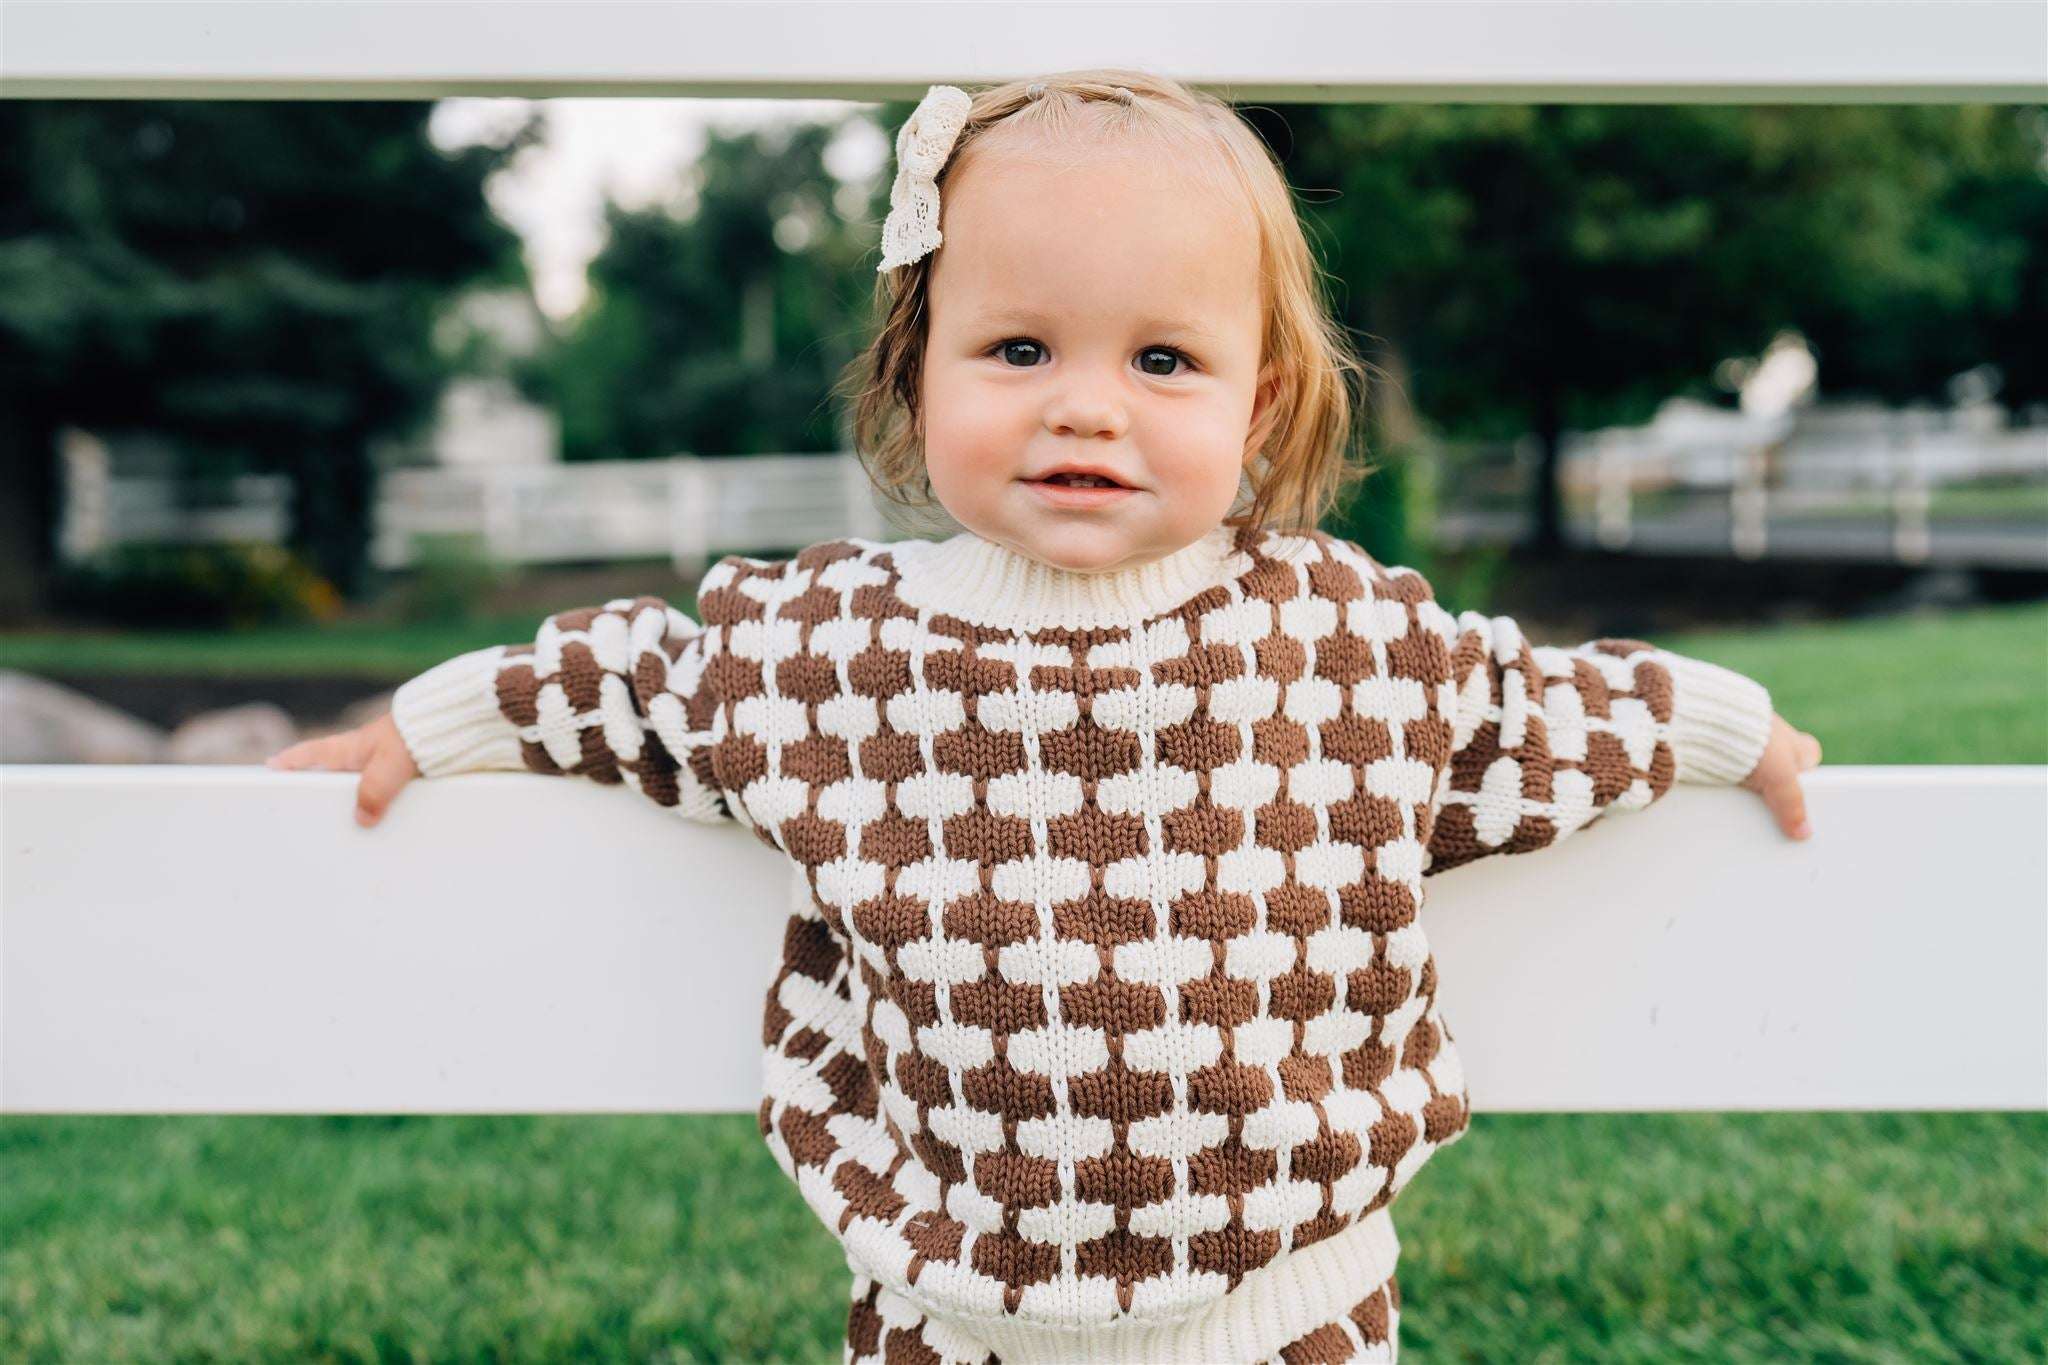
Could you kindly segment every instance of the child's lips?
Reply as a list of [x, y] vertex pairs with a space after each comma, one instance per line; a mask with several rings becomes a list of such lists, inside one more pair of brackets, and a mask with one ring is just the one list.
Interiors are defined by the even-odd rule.
[[1125, 485], [1110, 483], [1102, 480], [1084, 481], [1062, 479], [1056, 475], [1051, 477], [1021, 480], [1051, 506], [1069, 510], [1091, 510], [1110, 506], [1136, 494], [1138, 490]]

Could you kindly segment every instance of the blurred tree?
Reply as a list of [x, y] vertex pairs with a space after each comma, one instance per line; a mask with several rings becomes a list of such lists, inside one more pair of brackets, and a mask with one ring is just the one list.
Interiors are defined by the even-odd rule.
[[2047, 303], [2048, 179], [2043, 178], [2044, 118], [2038, 107], [1403, 106], [1251, 108], [1246, 111], [1284, 159], [1335, 276], [1345, 323], [1363, 332], [1382, 373], [1373, 390], [1376, 447], [1397, 453], [1416, 429], [1411, 405], [1450, 435], [1539, 438], [1544, 456], [1532, 516], [1532, 541], [1546, 550], [1559, 545], [1558, 438], [1564, 430], [1643, 420], [1672, 392], [1704, 389], [1719, 359], [1758, 352], [1780, 327], [1796, 328], [1814, 343], [1826, 392], [1941, 399], [1952, 376], [1987, 360], [2003, 371], [2008, 403], [2044, 396], [2038, 325]]
[[173, 438], [201, 468], [285, 471], [296, 486], [292, 543], [346, 594], [362, 586], [374, 476], [369, 449], [376, 437], [402, 434], [428, 415], [447, 368], [431, 344], [436, 307], [451, 288], [477, 278], [525, 284], [517, 238], [488, 212], [482, 182], [535, 134], [530, 123], [499, 144], [441, 153], [424, 133], [431, 104], [412, 102], [0, 102], [0, 499], [0, 612], [19, 612], [35, 600], [54, 555], [56, 430], [66, 423], [97, 430], [148, 429]]
[[828, 392], [839, 371], [858, 349], [876, 230], [851, 221], [841, 209], [861, 188], [841, 185], [826, 168], [823, 153], [841, 126], [809, 123], [729, 134], [714, 130], [676, 201], [636, 210], [607, 205], [608, 241], [590, 268], [591, 295], [559, 344], [543, 355], [532, 389], [560, 406], [565, 459], [650, 458], [685, 452], [708, 455], [837, 450], [842, 441]]
[[[2041, 340], [2048, 309], [2048, 107], [1906, 108], [1865, 112], [1864, 119], [1837, 119], [1825, 130], [1829, 157], [1870, 165], [1868, 181], [1836, 193], [1839, 220], [1860, 224], [1828, 271], [1803, 274], [1793, 280], [1792, 314], [1818, 357], [1825, 389], [1889, 400], [1944, 399], [1947, 379], [1986, 363], [1999, 371], [1998, 397], [2013, 409], [2048, 400], [2048, 348]], [[1817, 176], [1810, 150], [1762, 139], [1757, 158], [1764, 174]], [[1783, 214], [1783, 202], [1765, 208]], [[1797, 111], [1774, 110], [1781, 119]]]

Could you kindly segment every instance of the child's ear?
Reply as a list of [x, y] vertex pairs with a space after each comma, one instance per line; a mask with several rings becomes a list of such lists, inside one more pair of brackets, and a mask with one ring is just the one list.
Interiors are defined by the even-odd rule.
[[1275, 403], [1280, 387], [1277, 361], [1269, 361], [1260, 372], [1242, 463], [1248, 464], [1262, 451], [1271, 433], [1277, 413]]

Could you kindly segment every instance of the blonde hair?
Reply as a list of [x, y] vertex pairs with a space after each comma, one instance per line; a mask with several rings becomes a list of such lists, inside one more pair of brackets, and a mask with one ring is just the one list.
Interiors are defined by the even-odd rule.
[[[1257, 226], [1264, 321], [1260, 373], [1272, 366], [1273, 397], [1264, 441], [1246, 469], [1251, 497], [1225, 520], [1233, 525], [1290, 530], [1313, 529], [1350, 479], [1363, 472], [1352, 461], [1354, 399], [1350, 384], [1368, 371], [1329, 309], [1322, 280], [1280, 166], [1257, 132], [1223, 99], [1139, 70], [1089, 69], [1002, 84], [974, 93], [965, 125], [936, 180], [940, 190], [986, 133], [999, 125], [1041, 132], [1054, 142], [1073, 130], [1082, 105], [1098, 105], [1110, 134], [1140, 133], [1208, 157], [1241, 190]], [[854, 445], [880, 493], [905, 507], [932, 507], [921, 433], [920, 395], [934, 253], [877, 274], [874, 304], [878, 324], [868, 347], [849, 365], [837, 389], [851, 394]]]

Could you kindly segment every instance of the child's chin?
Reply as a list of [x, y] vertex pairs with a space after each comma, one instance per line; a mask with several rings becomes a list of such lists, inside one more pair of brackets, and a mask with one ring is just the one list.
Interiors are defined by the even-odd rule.
[[1145, 558], [1140, 550], [1120, 537], [1112, 535], [1056, 534], [1037, 539], [1029, 546], [1028, 553], [1050, 566], [1074, 572], [1100, 572], [1132, 566]]

